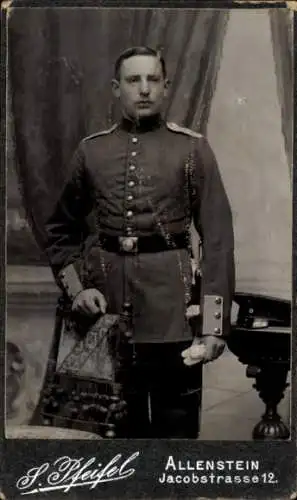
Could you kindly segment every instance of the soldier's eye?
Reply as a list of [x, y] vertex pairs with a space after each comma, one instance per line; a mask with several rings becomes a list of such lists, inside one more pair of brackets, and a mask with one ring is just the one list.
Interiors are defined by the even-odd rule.
[[158, 82], [160, 81], [160, 77], [158, 76], [150, 76], [148, 79], [149, 81], [154, 82]]
[[135, 83], [139, 81], [139, 77], [135, 76], [132, 76], [132, 77], [127, 78], [128, 83]]

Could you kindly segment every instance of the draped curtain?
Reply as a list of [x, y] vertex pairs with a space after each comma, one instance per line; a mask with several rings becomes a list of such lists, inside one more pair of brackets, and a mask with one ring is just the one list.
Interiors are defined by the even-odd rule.
[[[294, 191], [292, 186], [292, 192], [296, 194], [296, 180], [293, 179], [293, 167], [294, 133], [293, 123], [294, 109], [296, 105], [294, 102], [294, 59], [293, 55], [294, 51], [293, 36], [294, 14], [288, 9], [270, 9], [270, 21], [276, 71], [279, 99], [281, 107], [282, 123], [282, 130], [289, 169], [292, 183], [292, 185], [294, 180], [295, 187]], [[293, 228], [292, 241], [296, 243], [297, 239], [296, 210], [296, 203], [293, 204]], [[297, 260], [297, 246], [293, 242], [292, 261], [294, 264]], [[293, 281], [293, 289], [296, 293], [297, 287], [297, 277], [295, 269]]]
[[[225, 10], [135, 9], [78, 8], [74, 9], [53, 7], [49, 8], [14, 8], [11, 12], [8, 25], [9, 69], [8, 158], [8, 230], [8, 263], [28, 263], [33, 261], [47, 262], [37, 250], [35, 239], [41, 248], [44, 238], [44, 220], [50, 212], [65, 178], [70, 157], [80, 138], [109, 126], [118, 119], [118, 111], [111, 95], [110, 82], [113, 75], [113, 63], [120, 52], [131, 45], [146, 44], [161, 50], [166, 61], [171, 82], [171, 92], [165, 108], [166, 118], [205, 134], [213, 94], [215, 90], [225, 32], [228, 24], [229, 12]], [[270, 9], [271, 32], [282, 117], [282, 127], [288, 162], [291, 167], [293, 146], [292, 117], [293, 112], [292, 99], [293, 74], [292, 69], [293, 37], [291, 13], [285, 9]], [[29, 222], [29, 231], [24, 220], [18, 216], [21, 208]]]
[[225, 30], [228, 20], [228, 11], [196, 10], [75, 8], [41, 8], [15, 9], [11, 12], [8, 28], [10, 95], [13, 134], [11, 144], [24, 207], [34, 235], [41, 248], [44, 236], [43, 224], [53, 205], [65, 178], [69, 160], [78, 142], [82, 137], [109, 126], [118, 119], [118, 111], [112, 98], [110, 82], [113, 76], [113, 63], [121, 51], [132, 45], [148, 45], [160, 50], [166, 61], [168, 73], [171, 83], [171, 92], [165, 108], [166, 118], [205, 133], [212, 96], [214, 91]]
[[293, 112], [294, 108], [293, 97], [293, 12], [288, 9], [270, 9], [270, 22], [272, 39], [279, 99], [281, 107], [282, 121], [282, 129], [289, 168], [292, 174], [293, 160]]

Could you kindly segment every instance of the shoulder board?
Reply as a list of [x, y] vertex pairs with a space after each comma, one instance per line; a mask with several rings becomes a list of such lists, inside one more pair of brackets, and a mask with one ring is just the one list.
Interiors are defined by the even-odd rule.
[[118, 126], [118, 124], [114, 124], [113, 126], [108, 129], [103, 130], [92, 134], [88, 136], [83, 139], [84, 141], [95, 138], [100, 136], [104, 136], [109, 134], [113, 132]]
[[167, 128], [173, 132], [182, 133], [186, 135], [188, 135], [195, 138], [199, 138], [203, 137], [203, 135], [190, 129], [183, 127], [180, 126], [173, 122], [166, 122]]

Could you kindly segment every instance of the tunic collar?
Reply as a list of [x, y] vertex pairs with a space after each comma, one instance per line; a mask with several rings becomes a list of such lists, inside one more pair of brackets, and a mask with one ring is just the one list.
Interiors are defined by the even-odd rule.
[[138, 122], [126, 117], [123, 117], [120, 125], [122, 129], [128, 132], [137, 132], [139, 133], [144, 132], [148, 132], [160, 128], [164, 125], [164, 121], [161, 115], [159, 114], [142, 119]]

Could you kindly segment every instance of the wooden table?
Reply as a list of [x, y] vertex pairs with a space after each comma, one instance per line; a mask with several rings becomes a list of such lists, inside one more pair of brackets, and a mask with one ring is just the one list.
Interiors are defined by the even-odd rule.
[[287, 380], [290, 369], [291, 351], [291, 305], [289, 301], [263, 296], [243, 294], [236, 294], [235, 300], [239, 306], [239, 311], [237, 321], [233, 326], [228, 342], [228, 346], [231, 352], [236, 355], [242, 364], [247, 365], [246, 374], [248, 378], [255, 378], [254, 388], [258, 391], [260, 397], [266, 406], [265, 412], [253, 431], [253, 440], [273, 440], [286, 439], [290, 438], [290, 432], [278, 413], [277, 409], [279, 402], [283, 399], [285, 391], [288, 386]]

